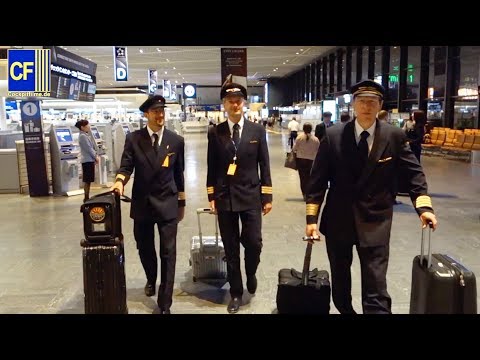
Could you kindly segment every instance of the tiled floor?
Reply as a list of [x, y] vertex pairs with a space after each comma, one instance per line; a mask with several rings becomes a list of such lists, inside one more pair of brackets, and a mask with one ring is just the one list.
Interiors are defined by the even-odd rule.
[[[83, 234], [81, 215], [79, 209], [83, 196], [34, 198], [16, 194], [2, 194], [0, 200], [0, 313], [83, 314], [83, 279], [80, 240]], [[301, 268], [305, 247], [301, 240], [304, 233], [305, 207], [301, 197], [297, 172], [283, 167], [287, 136], [277, 131], [268, 133], [274, 194], [273, 211], [263, 219], [263, 250], [257, 276], [259, 281], [257, 293], [253, 298], [245, 291], [243, 307], [239, 313], [270, 314], [275, 312], [275, 300], [278, 270], [285, 267]], [[440, 228], [433, 234], [433, 251], [448, 253], [462, 262], [476, 273], [480, 275], [480, 167], [460, 162], [438, 158], [422, 157]], [[193, 282], [189, 260], [190, 238], [198, 233], [195, 208], [208, 206], [205, 186], [206, 172], [206, 134], [186, 134], [186, 179], [187, 209], [185, 219], [179, 226], [177, 242], [177, 259], [176, 280], [172, 313], [181, 314], [225, 314], [229, 299], [228, 284]], [[388, 277], [389, 292], [393, 298], [393, 313], [408, 313], [409, 304], [412, 258], [420, 251], [420, 224], [408, 197], [398, 197], [404, 204], [395, 206]], [[148, 298], [143, 294], [145, 278], [135, 247], [128, 204], [123, 204], [123, 227], [125, 240], [128, 307], [131, 314], [147, 314], [156, 312], [156, 297]], [[361, 313], [358, 257], [355, 253], [352, 270], [354, 306]], [[312, 263], [315, 267], [329, 269], [324, 242], [314, 246]], [[214, 220], [204, 223], [203, 234], [214, 234]], [[130, 183], [125, 194], [130, 194]], [[337, 313], [333, 306], [332, 313]]]

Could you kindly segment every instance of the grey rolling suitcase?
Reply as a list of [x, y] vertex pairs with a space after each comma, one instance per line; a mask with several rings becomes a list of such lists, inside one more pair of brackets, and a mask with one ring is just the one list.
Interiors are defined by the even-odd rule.
[[474, 273], [462, 264], [446, 254], [432, 254], [430, 243], [430, 239], [431, 229], [429, 229], [428, 252], [427, 256], [424, 255], [424, 231], [422, 231], [421, 254], [414, 257], [412, 268], [412, 278], [410, 308], [410, 314], [477, 314], [477, 302], [476, 279]]
[[[218, 221], [217, 216], [211, 212], [211, 209], [207, 208], [198, 208], [197, 213], [199, 236], [192, 236], [190, 264], [192, 266], [193, 280], [194, 282], [200, 279], [226, 279], [227, 275], [227, 267], [223, 243], [218, 233]], [[202, 236], [200, 216], [202, 214], [212, 214], [215, 216], [215, 236]]]

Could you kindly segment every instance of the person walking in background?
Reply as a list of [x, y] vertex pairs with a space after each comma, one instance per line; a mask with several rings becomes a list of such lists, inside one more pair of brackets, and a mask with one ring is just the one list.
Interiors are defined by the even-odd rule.
[[158, 269], [158, 264], [154, 240], [154, 228], [156, 223], [160, 239], [161, 281], [159, 286], [157, 302], [161, 314], [170, 314], [174, 284], [176, 260], [176, 240], [178, 223], [183, 219], [185, 206], [184, 177], [184, 138], [165, 128], [165, 100], [163, 96], [155, 95], [147, 99], [139, 108], [148, 120], [146, 127], [135, 131], [127, 135], [119, 169], [112, 190], [116, 190], [122, 195], [131, 175], [135, 170], [130, 216], [134, 221], [134, 235], [140, 259], [146, 275], [147, 281], [144, 290], [146, 296], [154, 296]]
[[292, 151], [296, 153], [296, 160], [297, 168], [300, 180], [300, 185], [303, 198], [306, 201], [306, 197], [308, 182], [310, 178], [310, 173], [320, 142], [315, 136], [311, 134], [313, 128], [311, 124], [307, 122], [303, 126], [303, 134], [298, 135], [294, 145]]
[[233, 83], [223, 85], [220, 94], [224, 107], [229, 119], [215, 128], [209, 129], [208, 136], [207, 165], [207, 192], [211, 210], [218, 213], [218, 220], [220, 232], [224, 246], [227, 265], [227, 278], [230, 285], [230, 291], [231, 299], [227, 307], [228, 313], [237, 313], [242, 303], [243, 286], [240, 257], [240, 243], [244, 248], [246, 281], [248, 293], [255, 294], [257, 287], [256, 271], [259, 264], [262, 245], [262, 215], [268, 214], [272, 208], [272, 186], [268, 147], [266, 137], [266, 131], [262, 125], [245, 121], [243, 109], [247, 98], [247, 91], [243, 85]]
[[98, 156], [94, 145], [94, 141], [90, 135], [90, 126], [88, 120], [78, 120], [75, 125], [80, 131], [79, 137], [78, 139], [81, 152], [82, 174], [82, 178], [84, 185], [84, 202], [89, 199], [91, 183], [95, 181], [95, 166], [99, 161], [99, 156]]
[[340, 121], [341, 123], [345, 123], [351, 120], [350, 115], [346, 112], [342, 112], [341, 116], [340, 117]]
[[331, 121], [332, 113], [328, 111], [327, 111], [323, 113], [323, 121], [315, 126], [315, 135], [321, 142], [323, 138], [324, 138], [326, 133], [326, 129], [334, 125]]
[[296, 117], [293, 117], [291, 121], [288, 124], [288, 128], [290, 132], [288, 143], [289, 144], [291, 149], [292, 149], [296, 138], [297, 138], [299, 127], [300, 126], [296, 119]]
[[412, 119], [414, 123], [413, 129], [407, 132], [407, 135], [411, 149], [420, 164], [420, 160], [423, 140], [425, 133], [426, 117], [424, 111], [420, 110], [415, 110], [412, 115]]
[[410, 198], [424, 228], [431, 222], [433, 229], [437, 228], [437, 223], [423, 170], [409, 147], [405, 134], [401, 129], [377, 120], [376, 116], [383, 104], [384, 87], [372, 80], [366, 80], [352, 86], [353, 104], [356, 120], [335, 126], [326, 133], [326, 137], [320, 144], [312, 169], [306, 203], [306, 235], [320, 238], [317, 223], [329, 182], [330, 186], [320, 222], [320, 231], [325, 237], [331, 272], [333, 301], [340, 314], [356, 314], [352, 304], [351, 285], [351, 268], [353, 257], [353, 246], [356, 246], [361, 268], [361, 299], [364, 314], [391, 314], [391, 298], [387, 291], [387, 272], [389, 256], [389, 248], [393, 209], [394, 185], [399, 173], [405, 173]]
[[377, 115], [378, 120], [382, 121], [386, 123], [388, 123], [388, 115], [389, 117], [388, 111], [384, 110], [380, 110]]

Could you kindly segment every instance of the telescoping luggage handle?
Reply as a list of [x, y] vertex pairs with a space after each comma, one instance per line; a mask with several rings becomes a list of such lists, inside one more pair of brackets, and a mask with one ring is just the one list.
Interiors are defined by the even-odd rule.
[[[431, 265], [431, 258], [432, 254], [431, 249], [431, 230], [433, 226], [433, 225], [430, 221], [428, 224], [429, 231], [428, 232], [428, 253], [427, 267], [428, 269]], [[422, 228], [421, 245], [420, 259], [420, 263], [422, 266], [425, 257], [424, 252], [424, 250], [425, 228]]]
[[119, 196], [121, 201], [127, 202], [131, 202], [131, 198], [125, 195], [120, 195], [117, 190], [110, 190], [108, 191], [103, 193], [97, 194], [89, 198], [93, 198], [114, 193], [114, 194]]
[[217, 215], [209, 208], [197, 208], [197, 216], [199, 232], [199, 236], [200, 248], [204, 247], [203, 246], [202, 235], [200, 218], [200, 214], [211, 214], [215, 215], [215, 235], [216, 245], [218, 249], [218, 222]]
[[319, 238], [318, 237], [308, 236], [309, 237], [305, 237], [301, 238], [305, 241], [308, 241], [307, 244], [306, 251], [304, 259], [304, 263], [302, 273], [302, 285], [306, 286], [308, 285], [308, 281], [310, 268], [311, 258], [312, 248], [313, 244], [309, 241], [311, 240], [319, 240]]

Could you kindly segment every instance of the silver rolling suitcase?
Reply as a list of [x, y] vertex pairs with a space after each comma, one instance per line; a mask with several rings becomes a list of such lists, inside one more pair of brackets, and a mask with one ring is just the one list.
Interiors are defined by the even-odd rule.
[[[227, 275], [227, 267], [223, 243], [218, 233], [218, 221], [217, 216], [211, 212], [211, 209], [207, 208], [198, 208], [197, 213], [199, 236], [192, 236], [190, 264], [192, 266], [193, 280], [194, 282], [200, 279], [226, 279]], [[215, 236], [202, 236], [200, 214], [212, 214], [215, 216]]]

